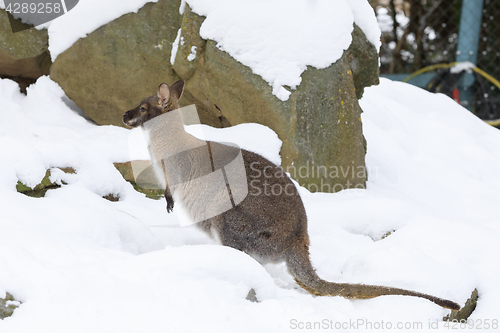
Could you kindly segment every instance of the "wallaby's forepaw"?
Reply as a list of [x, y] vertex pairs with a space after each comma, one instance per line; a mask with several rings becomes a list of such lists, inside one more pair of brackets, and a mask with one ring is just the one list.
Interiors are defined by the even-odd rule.
[[173, 198], [166, 198], [167, 204], [166, 208], [168, 213], [171, 213], [173, 211], [174, 203]]
[[173, 210], [174, 204], [174, 200], [172, 195], [168, 186], [167, 186], [164, 193], [167, 204], [166, 208], [168, 213], [171, 213]]

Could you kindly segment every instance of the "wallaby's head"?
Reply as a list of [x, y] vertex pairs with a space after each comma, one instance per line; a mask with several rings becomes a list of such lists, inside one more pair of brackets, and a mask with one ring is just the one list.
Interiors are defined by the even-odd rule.
[[165, 113], [179, 108], [179, 99], [181, 98], [184, 86], [184, 82], [181, 80], [173, 84], [169, 87], [166, 83], [162, 83], [158, 88], [157, 94], [146, 98], [135, 108], [128, 111], [123, 115], [123, 123], [131, 127], [136, 127], [141, 125], [145, 122], [155, 117]]

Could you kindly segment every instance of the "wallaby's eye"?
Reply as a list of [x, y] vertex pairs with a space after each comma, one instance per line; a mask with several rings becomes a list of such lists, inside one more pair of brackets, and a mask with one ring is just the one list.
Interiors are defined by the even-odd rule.
[[143, 113], [145, 113], [147, 110], [142, 106], [141, 105], [140, 111]]

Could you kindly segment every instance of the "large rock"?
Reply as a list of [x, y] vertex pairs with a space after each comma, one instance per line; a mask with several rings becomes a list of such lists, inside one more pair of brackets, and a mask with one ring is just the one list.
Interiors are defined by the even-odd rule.
[[[161, 82], [172, 83], [181, 78], [186, 81], [186, 91], [182, 101], [183, 105], [196, 103], [202, 123], [220, 127], [249, 122], [261, 123], [273, 129], [283, 141], [282, 154], [282, 166], [301, 184], [313, 191], [331, 192], [354, 187], [364, 187], [366, 179], [364, 159], [366, 146], [362, 133], [361, 112], [358, 102], [364, 87], [378, 83], [378, 58], [376, 50], [358, 27], [354, 27], [352, 45], [336, 63], [325, 69], [308, 68], [302, 75], [302, 82], [285, 103], [278, 99], [267, 82], [217, 47], [214, 41], [201, 39], [199, 28], [205, 19], [193, 13], [187, 5], [181, 17], [178, 10], [180, 1], [161, 0], [155, 4], [148, 4], [136, 14], [128, 14], [102, 27], [76, 43], [56, 59], [50, 75], [80, 107], [97, 123], [120, 125], [123, 112], [137, 105], [142, 98], [152, 94]], [[172, 67], [170, 63], [172, 45], [180, 28], [182, 39]]]
[[[366, 145], [362, 134], [361, 111], [358, 100], [362, 95], [364, 87], [378, 83], [378, 56], [375, 48], [366, 38], [361, 30], [355, 25], [352, 35], [354, 40], [350, 47], [337, 62], [325, 69], [320, 70], [310, 67], [302, 74], [302, 82], [287, 101], [283, 102], [274, 96], [270, 86], [262, 78], [218, 48], [215, 42], [203, 40], [199, 34], [199, 28], [204, 19], [192, 12], [187, 5], [182, 22], [182, 35], [184, 43], [179, 46], [173, 69], [186, 83], [186, 88], [197, 100], [206, 101], [205, 109], [210, 109], [213, 114], [223, 117], [230, 124], [253, 122], [261, 123], [273, 129], [283, 141], [282, 154], [282, 166], [302, 185], [312, 191], [335, 192], [345, 188], [364, 187], [366, 179], [366, 172], [364, 160]], [[193, 52], [196, 47], [196, 58], [189, 57]]]
[[[33, 82], [40, 76], [49, 74], [51, 64], [51, 60], [48, 48], [48, 35], [46, 30], [39, 30], [32, 28], [19, 32], [13, 33], [8, 14], [5, 10], [0, 9], [0, 76], [12, 78], [22, 81]], [[12, 20], [14, 25], [27, 26], [19, 20]]]

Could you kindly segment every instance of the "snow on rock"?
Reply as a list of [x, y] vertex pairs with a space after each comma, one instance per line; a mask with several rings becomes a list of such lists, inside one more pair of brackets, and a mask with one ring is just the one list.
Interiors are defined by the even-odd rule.
[[374, 10], [368, 1], [364, 0], [346, 0], [352, 11], [354, 15], [354, 21], [361, 29], [364, 33], [367, 38], [376, 48], [378, 54], [381, 46], [381, 30], [378, 24], [376, 15], [374, 14]]
[[187, 60], [189, 61], [193, 61], [196, 57], [197, 52], [197, 48], [196, 46], [192, 46], [191, 49], [191, 53], [187, 56]]
[[281, 165], [281, 157], [279, 153], [281, 148], [282, 142], [274, 131], [263, 125], [252, 123], [245, 123], [222, 129], [214, 128], [203, 124], [186, 126], [186, 131], [192, 135], [201, 139], [219, 142], [230, 142], [243, 149], [257, 153], [263, 156], [277, 165]]
[[129, 0], [125, 1], [117, 0], [80, 0], [74, 8], [65, 14], [50, 22], [37, 26], [37, 28], [47, 28], [49, 36], [49, 49], [53, 62], [58, 55], [67, 49], [80, 38], [84, 38], [88, 34], [109, 22], [125, 14], [133, 12], [135, 13], [148, 2], [156, 2], [159, 0]]
[[[283, 101], [289, 99], [290, 91], [284, 88], [284, 85], [294, 89], [301, 83], [301, 75], [309, 65], [319, 69], [327, 67], [339, 59], [343, 52], [350, 46], [354, 19], [353, 12], [345, 0], [320, 0], [316, 1], [300, 0], [261, 0], [257, 1], [245, 0], [216, 0], [212, 1], [196, 0], [186, 0], [194, 12], [207, 17], [200, 29], [200, 35], [205, 39], [215, 40], [220, 49], [227, 52], [238, 61], [251, 68], [254, 73], [259, 75], [273, 87], [273, 94]], [[366, 4], [359, 6], [360, 2], [355, 0], [356, 14], [362, 29], [373, 29], [379, 32], [373, 10], [371, 13], [373, 20], [367, 15], [369, 3], [363, 0]], [[374, 33], [370, 33], [370, 40], [373, 40]]]
[[176, 56], [180, 41], [183, 45], [183, 41], [181, 39], [181, 29], [179, 29], [177, 33], [176, 37], [173, 43], [172, 48], [170, 60], [171, 65], [174, 65]]

